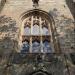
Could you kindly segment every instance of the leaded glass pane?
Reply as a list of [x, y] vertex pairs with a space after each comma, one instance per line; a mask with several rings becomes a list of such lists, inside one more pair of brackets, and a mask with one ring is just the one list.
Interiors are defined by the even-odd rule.
[[24, 30], [24, 35], [30, 35], [30, 27], [25, 27]]
[[39, 33], [40, 30], [38, 25], [36, 23], [33, 27], [33, 33], [32, 31], [33, 35], [39, 35], [40, 31]]
[[45, 27], [43, 27], [42, 30], [42, 34], [45, 35], [49, 35], [49, 32], [47, 28]]
[[29, 46], [30, 46], [28, 42], [29, 41], [25, 41], [24, 43], [23, 41], [22, 48], [21, 52], [23, 53], [28, 52], [29, 52]]
[[32, 46], [32, 51], [33, 53], [37, 53], [40, 52], [40, 43], [37, 41], [33, 41]]
[[52, 51], [51, 47], [50, 42], [49, 43], [46, 39], [43, 43], [43, 52], [47, 52], [48, 53], [52, 52]]

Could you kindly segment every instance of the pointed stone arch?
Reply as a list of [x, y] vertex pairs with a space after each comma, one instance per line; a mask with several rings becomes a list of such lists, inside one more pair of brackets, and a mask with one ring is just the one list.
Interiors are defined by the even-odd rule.
[[35, 71], [30, 74], [31, 75], [52, 75], [52, 74], [45, 71], [39, 70], [37, 71]]
[[[52, 53], [60, 52], [57, 40], [56, 38], [55, 33], [56, 32], [55, 23], [53, 18], [52, 15], [48, 13], [47, 12], [39, 9], [33, 9], [33, 10], [29, 10], [29, 11], [22, 13], [20, 17], [21, 17], [21, 21], [22, 21], [21, 33], [22, 35], [21, 36], [24, 35], [22, 33], [23, 32], [23, 27], [26, 27], [24, 25], [25, 24], [25, 21], [27, 23], [27, 26], [30, 26], [31, 29], [31, 35], [30, 36], [36, 36], [37, 37], [37, 36], [44, 36], [44, 37], [42, 37], [42, 42], [43, 40], [46, 36], [50, 38], [46, 38], [51, 41], [53, 44], [51, 45], [52, 46], [52, 48], [54, 51]], [[45, 33], [46, 33], [46, 31], [47, 31], [48, 34], [48, 31], [49, 31], [49, 35], [43, 35], [42, 31], [43, 32], [43, 29], [42, 28], [45, 27], [45, 30], [46, 30]], [[38, 34], [36, 33], [35, 34], [33, 32], [35, 32], [35, 31], [32, 31], [32, 30], [36, 30], [36, 32], [37, 32], [38, 29], [34, 29], [34, 27], [33, 26], [37, 26], [40, 30], [38, 31]], [[29, 40], [32, 41], [32, 39]], [[42, 43], [41, 40], [40, 43]], [[43, 49], [43, 48], [40, 48], [40, 49]], [[30, 49], [31, 50], [32, 48]], [[34, 21], [32, 22], [32, 21]], [[30, 42], [30, 43], [32, 43]], [[28, 22], [28, 23], [27, 23]], [[33, 25], [33, 26], [32, 25]], [[42, 30], [41, 30], [42, 29]], [[41, 38], [41, 37], [40, 37]], [[21, 38], [22, 39], [22, 38]]]

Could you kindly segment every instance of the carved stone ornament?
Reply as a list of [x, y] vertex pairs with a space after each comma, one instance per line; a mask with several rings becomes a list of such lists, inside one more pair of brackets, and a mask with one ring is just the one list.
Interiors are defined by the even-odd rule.
[[33, 4], [34, 5], [32, 6], [36, 8], [38, 5], [39, 0], [32, 0]]

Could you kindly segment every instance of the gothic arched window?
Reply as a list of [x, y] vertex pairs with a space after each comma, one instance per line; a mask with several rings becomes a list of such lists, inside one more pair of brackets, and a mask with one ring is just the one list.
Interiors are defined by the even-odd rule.
[[[40, 53], [38, 52], [44, 53], [42, 52], [46, 53], [50, 53], [54, 52], [54, 43], [53, 45], [54, 41], [53, 43], [54, 39], [52, 38], [53, 36], [53, 32], [55, 32], [51, 30], [53, 29], [51, 25], [52, 23], [51, 24], [49, 19], [51, 18], [48, 19], [47, 14], [45, 16], [45, 13], [41, 12], [34, 10], [36, 11], [33, 11], [27, 14], [24, 14], [22, 18], [22, 23], [21, 36], [22, 36], [21, 39], [22, 41], [21, 46], [22, 52], [24, 49], [25, 52], [36, 53]], [[27, 38], [29, 42], [25, 41], [25, 38], [27, 41]]]

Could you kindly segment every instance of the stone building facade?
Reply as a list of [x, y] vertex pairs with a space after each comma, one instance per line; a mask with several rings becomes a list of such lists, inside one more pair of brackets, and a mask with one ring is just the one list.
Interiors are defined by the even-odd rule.
[[[75, 73], [75, 34], [75, 13], [74, 9], [75, 5], [74, 1], [70, 0], [39, 0], [38, 5], [37, 7], [33, 6], [33, 4], [32, 0], [0, 0], [0, 75], [74, 75]], [[37, 44], [36, 47], [34, 47], [35, 43]], [[28, 44], [23, 47], [23, 44]], [[27, 26], [27, 28], [24, 32], [24, 30]], [[44, 28], [44, 32], [42, 29], [40, 28]], [[42, 45], [39, 45], [39, 41], [40, 43]], [[25, 48], [25, 50], [21, 49], [24, 48]], [[30, 30], [30, 31], [28, 30], [29, 28]], [[45, 46], [45, 47], [42, 46], [46, 45]], [[47, 44], [50, 43], [49, 45]], [[39, 32], [38, 30], [39, 28]], [[46, 47], [47, 45], [47, 49]], [[26, 50], [28, 51], [25, 51]]]

